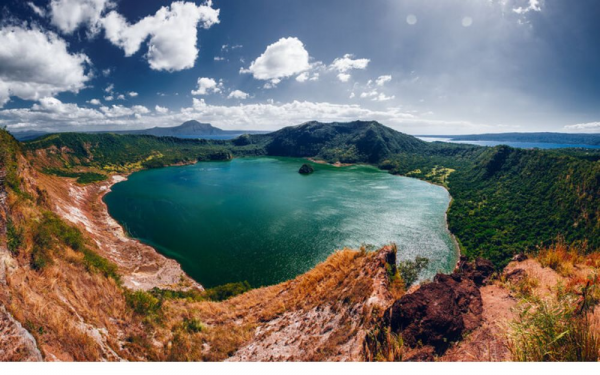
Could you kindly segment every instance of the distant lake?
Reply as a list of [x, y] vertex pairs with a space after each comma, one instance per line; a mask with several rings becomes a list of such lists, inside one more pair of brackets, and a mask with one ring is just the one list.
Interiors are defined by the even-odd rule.
[[569, 148], [579, 148], [600, 149], [600, 145], [574, 144], [543, 143], [535, 142], [510, 142], [488, 141], [466, 141], [459, 140], [455, 141], [450, 138], [424, 137], [416, 137], [422, 140], [429, 142], [436, 142], [434, 141], [453, 143], [470, 144], [482, 146], [489, 146], [491, 147], [499, 145], [507, 145], [516, 148], [530, 149], [533, 148], [546, 149]]
[[445, 213], [451, 198], [445, 189], [416, 179], [394, 176], [372, 167], [360, 166], [337, 168], [327, 165], [314, 164], [315, 172], [309, 176], [300, 175], [297, 170], [306, 160], [289, 158], [243, 158], [225, 162], [202, 162], [195, 165], [142, 171], [132, 174], [127, 181], [116, 184], [105, 198], [110, 214], [126, 228], [130, 235], [156, 248], [166, 256], [176, 259], [190, 276], [206, 287], [246, 280], [253, 286], [269, 285], [290, 279], [312, 268], [336, 250], [344, 247], [357, 248], [364, 243], [380, 246], [393, 242], [398, 244], [400, 259], [413, 259], [418, 255], [432, 259], [425, 277], [432, 277], [436, 271], [451, 271], [456, 263], [456, 248], [446, 228]]

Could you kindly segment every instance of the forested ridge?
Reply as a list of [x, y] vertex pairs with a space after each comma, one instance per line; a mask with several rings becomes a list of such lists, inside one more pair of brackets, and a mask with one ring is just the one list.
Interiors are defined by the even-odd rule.
[[109, 173], [113, 171], [125, 171], [206, 160], [226, 160], [232, 157], [269, 155], [275, 156], [311, 157], [331, 162], [372, 164], [396, 174], [419, 178], [448, 187], [453, 199], [448, 215], [449, 229], [456, 235], [464, 254], [470, 257], [481, 256], [488, 258], [498, 267], [504, 266], [514, 254], [525, 251], [535, 251], [538, 246], [550, 244], [560, 238], [571, 244], [576, 244], [590, 252], [600, 247], [600, 163], [600, 151], [567, 149], [550, 151], [516, 149], [506, 146], [484, 147], [436, 142], [427, 143], [374, 122], [356, 121], [348, 123], [325, 123], [312, 122], [262, 135], [245, 135], [229, 141], [196, 140], [140, 135], [91, 134], [68, 133], [49, 135], [23, 145], [31, 153], [46, 149], [46, 161], [55, 173], [66, 173], [84, 167], [95, 173]]

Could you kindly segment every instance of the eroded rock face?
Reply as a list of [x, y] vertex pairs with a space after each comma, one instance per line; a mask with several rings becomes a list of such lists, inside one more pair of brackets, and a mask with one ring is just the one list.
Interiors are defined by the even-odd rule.
[[436, 354], [443, 354], [452, 342], [461, 339], [464, 333], [472, 330], [480, 325], [483, 308], [479, 286], [483, 285], [493, 273], [494, 269], [488, 261], [478, 260], [472, 263], [467, 263], [462, 260], [458, 268], [452, 275], [437, 274], [431, 283], [423, 285], [413, 293], [405, 295], [394, 303], [386, 312], [384, 319], [393, 332], [402, 334], [405, 344], [412, 348], [429, 346], [433, 348]]

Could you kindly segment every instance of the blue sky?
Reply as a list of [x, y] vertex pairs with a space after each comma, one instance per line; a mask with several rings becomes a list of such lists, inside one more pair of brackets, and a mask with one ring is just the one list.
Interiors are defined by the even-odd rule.
[[124, 0], [2, 0], [0, 33], [0, 125], [16, 130], [70, 131], [174, 126], [193, 118], [226, 129], [274, 129], [311, 120], [329, 121], [376, 120], [409, 134], [450, 134], [522, 131], [600, 132], [600, 2], [592, 0], [370, 0], [260, 0], [192, 1]]

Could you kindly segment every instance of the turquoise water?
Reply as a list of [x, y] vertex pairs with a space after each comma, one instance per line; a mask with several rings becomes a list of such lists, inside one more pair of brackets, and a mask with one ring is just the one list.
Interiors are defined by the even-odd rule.
[[126, 228], [130, 235], [157, 248], [161, 253], [178, 261], [189, 275], [206, 287], [246, 280], [253, 286], [269, 285], [289, 279], [312, 268], [337, 249], [345, 247], [357, 248], [364, 243], [379, 246], [392, 242], [398, 244], [400, 259], [414, 259], [417, 255], [431, 258], [431, 264], [424, 277], [431, 277], [437, 270], [448, 271], [455, 267], [456, 250], [446, 227], [445, 214], [450, 198], [445, 189], [415, 179], [393, 176], [372, 167], [360, 166], [337, 168], [327, 165], [314, 164], [315, 172], [309, 176], [300, 175], [297, 170], [306, 160], [283, 158], [245, 158], [224, 162], [204, 162], [189, 166], [148, 170], [132, 174], [127, 181], [116, 184], [105, 198], [110, 214]]

